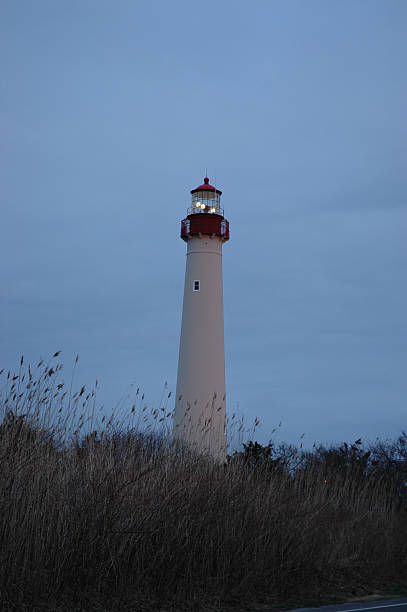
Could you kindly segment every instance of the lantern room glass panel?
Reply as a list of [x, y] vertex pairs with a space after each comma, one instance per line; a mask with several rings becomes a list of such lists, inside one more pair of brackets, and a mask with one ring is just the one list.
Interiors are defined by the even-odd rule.
[[205, 213], [218, 214], [222, 214], [223, 212], [220, 206], [220, 195], [215, 192], [209, 191], [199, 191], [192, 194], [192, 204], [191, 213], [194, 214]]

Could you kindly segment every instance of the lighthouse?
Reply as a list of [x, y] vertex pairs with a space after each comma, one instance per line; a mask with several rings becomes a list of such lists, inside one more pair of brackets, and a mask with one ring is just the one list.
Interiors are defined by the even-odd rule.
[[208, 454], [218, 461], [225, 461], [227, 452], [224, 334], [222, 263], [222, 246], [229, 238], [229, 223], [224, 216], [220, 200], [222, 192], [209, 183], [209, 177], [204, 177], [204, 183], [191, 191], [192, 201], [186, 217], [181, 222], [181, 237], [187, 244], [186, 266], [180, 344], [174, 418], [174, 436], [202, 454]]

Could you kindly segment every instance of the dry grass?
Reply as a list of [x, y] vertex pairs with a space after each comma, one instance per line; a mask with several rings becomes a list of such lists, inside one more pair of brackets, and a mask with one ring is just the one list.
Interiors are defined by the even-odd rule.
[[[74, 395], [59, 382], [61, 366], [40, 365], [35, 376], [22, 365], [18, 377], [8, 376], [0, 396], [3, 414], [0, 430], [0, 535], [0, 596], [4, 609], [73, 610], [222, 609], [247, 601], [283, 603], [320, 599], [321, 594], [368, 591], [371, 586], [404, 580], [407, 568], [407, 511], [397, 482], [385, 471], [361, 466], [362, 452], [355, 461], [337, 465], [324, 459], [323, 449], [307, 455], [298, 451], [276, 457], [269, 453], [266, 461], [252, 461], [254, 455], [247, 451], [230, 459], [227, 465], [219, 465], [172, 445], [166, 434], [139, 435], [146, 411], [140, 398], [130, 413], [139, 426], [112, 418], [107, 423], [96, 416], [93, 392], [89, 393], [83, 388]], [[166, 404], [152, 415], [161, 427], [169, 415]]]

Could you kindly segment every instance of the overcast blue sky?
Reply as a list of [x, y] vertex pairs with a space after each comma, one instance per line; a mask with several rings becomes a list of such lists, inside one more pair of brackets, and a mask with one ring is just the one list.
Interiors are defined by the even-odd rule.
[[61, 349], [67, 375], [77, 352], [80, 356], [76, 381], [91, 386], [96, 378], [100, 381], [99, 401], [107, 410], [140, 384], [151, 407], [159, 403], [164, 382], [175, 391], [186, 250], [178, 229], [189, 205], [189, 190], [201, 183], [206, 170], [223, 192], [223, 204], [231, 229], [231, 241], [224, 246], [224, 299], [228, 411], [236, 410], [249, 421], [260, 418], [257, 440], [265, 442], [281, 420], [277, 437], [294, 443], [303, 432], [306, 443], [391, 437], [407, 427], [407, 300], [406, 277], [407, 184], [406, 180], [407, 142], [406, 112], [407, 6], [406, 0], [318, 0], [190, 1], [3, 0], [0, 5], [1, 94], [0, 98], [1, 272], [0, 367], [16, 369], [21, 353], [32, 363]]

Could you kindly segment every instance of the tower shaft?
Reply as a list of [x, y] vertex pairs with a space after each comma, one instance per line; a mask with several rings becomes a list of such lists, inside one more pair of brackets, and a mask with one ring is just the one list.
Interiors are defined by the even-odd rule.
[[222, 269], [222, 240], [216, 236], [205, 236], [192, 236], [188, 241], [184, 293], [174, 424], [176, 436], [186, 441], [200, 452], [208, 453], [217, 459], [224, 460], [227, 452], [226, 438], [225, 368]]

